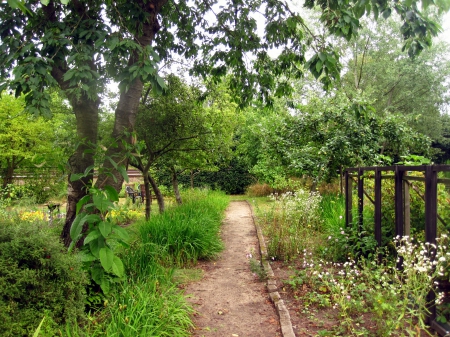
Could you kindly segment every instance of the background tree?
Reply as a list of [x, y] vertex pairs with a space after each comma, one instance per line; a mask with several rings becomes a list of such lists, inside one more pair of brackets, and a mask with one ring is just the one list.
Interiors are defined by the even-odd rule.
[[[256, 93], [270, 105], [272, 95], [289, 94], [292, 90], [287, 80], [276, 81], [273, 77], [283, 75], [283, 79], [300, 78], [303, 74], [305, 65], [328, 89], [334, 79], [339, 77], [338, 55], [326, 41], [317, 38], [305, 24], [301, 16], [282, 1], [262, 2], [250, 0], [243, 2], [229, 1], [221, 3], [154, 0], [104, 2], [92, 0], [86, 1], [73, 0], [63, 3], [47, 0], [42, 2], [9, 0], [10, 6], [4, 3], [0, 4], [0, 75], [1, 79], [0, 90], [10, 87], [18, 94], [27, 93], [26, 101], [30, 111], [36, 113], [48, 111], [49, 97], [44, 88], [56, 85], [65, 93], [76, 115], [78, 138], [84, 140], [69, 160], [71, 172], [79, 174], [93, 166], [94, 160], [91, 145], [97, 142], [99, 104], [105, 81], [111, 79], [120, 82], [121, 94], [116, 110], [112, 138], [116, 140], [115, 145], [109, 147], [97, 181], [98, 187], [109, 185], [120, 191], [123, 180], [118, 168], [128, 163], [126, 144], [131, 142], [130, 133], [133, 129], [144, 82], [150, 82], [155, 90], [161, 90], [163, 84], [156, 71], [159, 58], [170, 59], [174, 53], [188, 59], [194, 59], [194, 71], [202, 75], [224, 76], [229, 70], [234, 74], [229, 86], [237, 93], [236, 99], [243, 103], [250, 101]], [[395, 1], [353, 1], [332, 3], [320, 0], [306, 2], [306, 7], [320, 7], [322, 23], [334, 34], [350, 39], [360, 27], [359, 17], [371, 13], [388, 17], [394, 9], [403, 21], [402, 31], [405, 41], [405, 48], [412, 57], [432, 42], [430, 38], [438, 32], [438, 25], [419, 12], [420, 4], [425, 8], [430, 5], [428, 1], [399, 3]], [[69, 241], [69, 229], [75, 216], [76, 204], [86, 193], [86, 188], [92, 180], [92, 174], [81, 179], [69, 181], [67, 219], [62, 236], [67, 245]], [[264, 12], [265, 37], [257, 35], [257, 14]], [[268, 50], [275, 47], [282, 48], [279, 58], [269, 58]], [[313, 57], [306, 63], [306, 50], [313, 50]], [[438, 2], [440, 9], [448, 10], [448, 2]], [[252, 53], [257, 56], [253, 62], [248, 56]], [[216, 19], [208, 20], [211, 14]]]
[[[160, 212], [164, 211], [164, 201], [157, 188], [155, 180], [150, 176], [149, 171], [158, 161], [160, 165], [171, 171], [174, 188], [177, 195], [177, 169], [192, 169], [196, 166], [200, 168], [215, 162], [220, 154], [225, 155], [229, 148], [233, 134], [234, 106], [230, 101], [226, 102], [215, 90], [203, 103], [200, 99], [202, 94], [196, 87], [188, 85], [175, 76], [171, 75], [167, 77], [167, 93], [160, 96], [150, 96], [143, 104], [138, 116], [138, 121], [136, 126], [139, 155], [135, 157], [136, 163], [133, 164], [143, 173], [146, 192], [151, 184], [158, 200]], [[149, 215], [149, 198], [147, 198], [146, 214]]]
[[2, 187], [5, 188], [8, 184], [12, 184], [15, 171], [20, 168], [27, 168], [28, 180], [35, 170], [33, 167], [52, 166], [61, 159], [64, 149], [63, 144], [59, 144], [55, 148], [55, 143], [61, 140], [61, 134], [60, 129], [65, 127], [62, 123], [61, 115], [58, 114], [58, 118], [54, 120], [47, 120], [42, 117], [32, 116], [24, 111], [24, 97], [16, 98], [10, 95], [2, 94], [0, 101], [0, 158], [2, 182]]
[[443, 42], [439, 42], [412, 59], [403, 54], [395, 47], [402, 43], [402, 37], [397, 33], [400, 25], [399, 21], [394, 18], [377, 23], [377, 30], [363, 29], [355, 40], [349, 43], [344, 52], [352, 56], [347, 63], [347, 73], [342, 77], [341, 89], [350, 97], [363, 93], [373, 101], [373, 106], [381, 117], [390, 114], [400, 114], [408, 117], [408, 124], [419, 132], [428, 136], [435, 142], [442, 138], [442, 124], [441, 117], [449, 100], [448, 91], [446, 83], [450, 80], [450, 62], [448, 58], [450, 51], [449, 45]]
[[241, 148], [241, 152], [253, 153], [251, 172], [262, 181], [270, 183], [275, 187], [282, 186], [287, 178], [307, 176], [313, 178], [314, 182], [327, 181], [337, 176], [343, 167], [388, 164], [399, 161], [401, 157], [412, 154], [427, 155], [430, 145], [429, 139], [407, 126], [406, 121], [400, 117], [390, 115], [384, 118], [378, 116], [368, 102], [361, 99], [351, 101], [341, 93], [328, 97], [311, 97], [308, 102], [290, 107], [285, 106], [285, 113], [271, 114], [258, 118], [254, 124], [249, 123], [243, 131]]

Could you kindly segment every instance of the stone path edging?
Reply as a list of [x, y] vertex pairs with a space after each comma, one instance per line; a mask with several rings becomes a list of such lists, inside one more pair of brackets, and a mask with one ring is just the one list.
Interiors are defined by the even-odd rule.
[[274, 304], [276, 308], [279, 317], [282, 334], [283, 337], [295, 337], [291, 321], [289, 312], [282, 299], [278, 291], [274, 274], [269, 262], [269, 258], [264, 238], [260, 227], [255, 220], [252, 204], [247, 201], [248, 204], [251, 210], [252, 220], [257, 232], [260, 250], [261, 258], [262, 265], [267, 276], [267, 287], [269, 294], [270, 298]]

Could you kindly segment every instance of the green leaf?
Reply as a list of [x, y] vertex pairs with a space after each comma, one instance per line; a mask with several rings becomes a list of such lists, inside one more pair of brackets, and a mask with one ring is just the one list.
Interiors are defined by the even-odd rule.
[[93, 198], [93, 202], [95, 206], [99, 211], [103, 213], [107, 211], [108, 209], [113, 207], [114, 206], [112, 202], [105, 198], [105, 196], [101, 194], [97, 195], [94, 195]]
[[112, 268], [114, 255], [112, 251], [109, 247], [104, 247], [99, 250], [99, 256], [101, 264], [104, 269], [109, 272], [111, 269]]
[[108, 294], [110, 290], [110, 282], [108, 278], [107, 277], [103, 277], [103, 279], [101, 281], [100, 286], [104, 294]]
[[382, 13], [383, 18], [385, 19], [389, 18], [389, 17], [391, 14], [391, 10], [392, 9], [389, 8], [385, 9]]
[[115, 275], [121, 278], [124, 276], [124, 267], [122, 262], [120, 258], [116, 256], [113, 257], [112, 271]]
[[127, 231], [123, 228], [117, 225], [114, 225], [112, 228], [113, 232], [119, 237], [125, 241], [127, 241], [129, 239], [129, 235]]
[[129, 182], [129, 178], [127, 174], [126, 168], [122, 165], [121, 165], [117, 167], [117, 169], [127, 183]]
[[68, 4], [70, 0], [60, 0], [61, 4], [66, 5]]
[[100, 285], [104, 277], [104, 270], [99, 264], [95, 264], [91, 269], [91, 276], [94, 281], [95, 282], [99, 285]]
[[84, 177], [85, 175], [82, 173], [77, 173], [79, 174], [72, 173], [70, 177], [70, 180], [71, 182], [76, 181]]
[[[114, 201], [119, 201], [119, 195], [115, 189], [112, 186], [108, 185], [104, 187], [104, 189], [106, 193], [109, 200]], [[127, 181], [128, 183], [128, 180]]]
[[70, 236], [73, 241], [77, 240], [82, 231], [83, 226], [85, 221], [84, 220], [86, 216], [86, 214], [85, 213], [81, 213], [77, 215], [71, 226], [70, 232]]
[[94, 240], [89, 243], [89, 248], [91, 252], [96, 258], [100, 258], [100, 257], [99, 253], [101, 248], [105, 247], [105, 239], [101, 236], [96, 240]]
[[158, 84], [159, 84], [160, 88], [164, 89], [166, 86], [163, 79], [160, 76], [156, 75], [156, 79]]
[[106, 221], [101, 221], [98, 227], [100, 232], [103, 237], [108, 237], [112, 230], [112, 225], [110, 222]]
[[87, 195], [83, 197], [77, 202], [76, 209], [76, 214], [78, 214], [81, 209], [85, 204], [89, 202], [90, 198], [90, 197], [91, 196]]
[[315, 66], [316, 70], [316, 71], [320, 73], [322, 71], [322, 67], [323, 65], [322, 61], [319, 60], [316, 64]]
[[95, 223], [96, 223], [101, 221], [101, 217], [97, 214], [90, 214], [86, 216], [85, 222], [92, 223], [90, 224]]
[[96, 227], [95, 229], [89, 232], [89, 233], [84, 240], [84, 245], [88, 244], [90, 242], [93, 240], [98, 238], [101, 234], [101, 233]]
[[44, 316], [37, 328], [33, 335], [33, 337], [38, 337], [40, 332], [40, 330], [45, 319], [45, 316]]
[[106, 157], [110, 162], [112, 166], [116, 169], [118, 169], [118, 166], [116, 162], [110, 157]]
[[79, 257], [80, 255], [80, 260], [83, 262], [91, 262], [97, 260], [97, 259], [93, 254], [85, 252], [80, 252]]

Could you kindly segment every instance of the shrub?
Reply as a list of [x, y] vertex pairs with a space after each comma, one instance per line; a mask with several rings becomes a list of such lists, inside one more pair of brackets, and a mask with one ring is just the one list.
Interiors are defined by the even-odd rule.
[[79, 319], [83, 314], [84, 307], [86, 278], [81, 269], [81, 264], [76, 256], [68, 255], [56, 236], [45, 230], [38, 230], [30, 224], [13, 226], [0, 223], [0, 335], [5, 337], [10, 336], [30, 336], [38, 326], [44, 316], [46, 316], [44, 325], [41, 329], [41, 335], [54, 335], [55, 331], [51, 332], [52, 327], [65, 322]]
[[246, 194], [251, 197], [259, 197], [268, 196], [273, 193], [274, 193], [274, 189], [267, 184], [263, 184], [257, 183], [249, 186], [246, 191]]

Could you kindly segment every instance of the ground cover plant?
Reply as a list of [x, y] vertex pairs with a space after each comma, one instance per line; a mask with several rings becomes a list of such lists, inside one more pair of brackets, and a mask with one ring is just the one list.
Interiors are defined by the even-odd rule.
[[81, 268], [81, 262], [77, 256], [67, 254], [67, 250], [59, 242], [57, 234], [45, 227], [34, 226], [26, 221], [20, 224], [0, 221], [0, 336], [30, 336], [41, 321], [45, 317], [41, 330], [44, 335], [52, 336], [56, 328], [67, 323], [82, 322], [84, 314], [85, 287], [87, 283], [87, 278]]
[[92, 336], [102, 335], [115, 336], [190, 336], [192, 309], [187, 303], [182, 293], [176, 286], [180, 276], [178, 270], [194, 265], [198, 259], [213, 258], [222, 248], [219, 232], [224, 210], [230, 200], [222, 192], [205, 190], [185, 191], [183, 197], [185, 201], [183, 205], [168, 209], [165, 213], [153, 216], [149, 221], [139, 221], [129, 228], [130, 236], [130, 247], [117, 253], [123, 262], [126, 276], [125, 281], [112, 288], [110, 297], [103, 299], [99, 306], [100, 310], [91, 314], [88, 325], [83, 328], [67, 327], [68, 335], [79, 336], [87, 335]]
[[[282, 289], [291, 309], [291, 317], [300, 335], [333, 336], [425, 336], [431, 333], [425, 321], [428, 310], [427, 294], [433, 289], [437, 289], [438, 320], [445, 321], [449, 305], [445, 303], [444, 292], [439, 291], [439, 284], [448, 282], [448, 261], [450, 257], [447, 234], [440, 230], [442, 234], [437, 246], [427, 245], [420, 239], [408, 237], [391, 239], [384, 251], [376, 250], [376, 243], [369, 231], [370, 226], [361, 232], [345, 227], [345, 201], [343, 197], [327, 194], [321, 196], [297, 191], [273, 198], [253, 198], [261, 225], [266, 236], [269, 257], [279, 280], [283, 285]], [[318, 209], [311, 221], [307, 216], [310, 209], [303, 205], [316, 204]], [[274, 238], [278, 243], [289, 242], [289, 246], [280, 244], [278, 251], [270, 248]], [[306, 209], [305, 214], [297, 214], [291, 203]], [[437, 252], [433, 263], [430, 257], [431, 252]], [[402, 269], [397, 269], [400, 258], [403, 263]]]
[[[145, 221], [142, 205], [134, 205], [124, 202], [112, 207], [108, 217], [112, 227], [120, 224], [129, 237], [128, 243], [123, 246], [111, 241], [111, 248], [123, 264], [123, 276], [111, 280], [109, 291], [105, 292], [93, 283], [88, 284], [91, 274], [86, 272], [87, 264], [97, 262], [86, 258], [86, 254], [70, 253], [59, 243], [58, 235], [63, 223], [56, 223], [52, 226], [42, 217], [43, 210], [14, 212], [8, 209], [8, 221], [0, 223], [0, 279], [2, 299], [0, 329], [2, 336], [29, 336], [37, 331], [40, 336], [189, 336], [192, 327], [191, 316], [193, 312], [177, 284], [200, 276], [192, 274], [189, 269], [199, 259], [213, 258], [222, 248], [219, 232], [224, 210], [230, 199], [219, 191], [201, 190], [183, 191], [184, 205], [179, 207], [174, 206], [168, 209], [165, 214], [153, 215], [150, 222]], [[172, 240], [161, 240], [161, 232]], [[31, 291], [33, 300], [29, 298]]]

